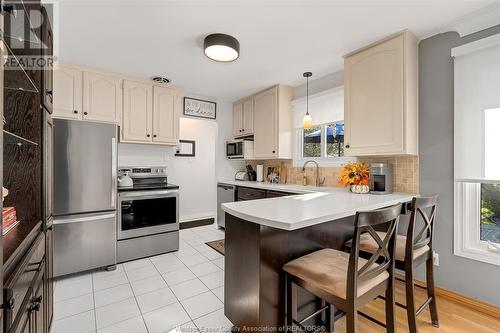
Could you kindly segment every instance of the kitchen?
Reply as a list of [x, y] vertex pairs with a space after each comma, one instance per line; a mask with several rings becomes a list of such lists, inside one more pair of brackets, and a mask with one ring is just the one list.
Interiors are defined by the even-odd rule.
[[[496, 148], [499, 102], [497, 93], [499, 64], [500, 7], [496, 3], [435, 1], [425, 3], [261, 2], [170, 2], [62, 1], [57, 3], [21, 1], [3, 6], [4, 83], [3, 220], [2, 315], [4, 332], [160, 332], [305, 329], [347, 332], [491, 332], [500, 330], [500, 300], [495, 292], [500, 250], [500, 189]], [[30, 67], [26, 57], [54, 60], [53, 67]], [[141, 41], [131, 49], [129, 38]], [[256, 15], [262, 24], [252, 24]]]

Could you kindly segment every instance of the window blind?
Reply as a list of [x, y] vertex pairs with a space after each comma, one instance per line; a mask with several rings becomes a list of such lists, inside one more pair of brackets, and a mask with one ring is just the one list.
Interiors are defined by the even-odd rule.
[[487, 181], [500, 181], [500, 34], [451, 49], [454, 60], [454, 176], [456, 181], [478, 182]]

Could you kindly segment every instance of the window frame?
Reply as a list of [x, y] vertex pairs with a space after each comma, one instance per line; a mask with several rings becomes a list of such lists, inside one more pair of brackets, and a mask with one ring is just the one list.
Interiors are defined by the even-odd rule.
[[336, 166], [341, 166], [345, 164], [357, 161], [355, 157], [344, 156], [340, 157], [327, 157], [326, 130], [327, 126], [339, 123], [344, 123], [344, 119], [335, 121], [319, 124], [312, 125], [321, 127], [321, 157], [308, 157], [303, 155], [304, 143], [304, 129], [300, 128], [296, 129], [295, 134], [295, 147], [293, 157], [294, 166], [301, 167], [306, 161], [313, 160], [317, 162], [321, 167]]
[[463, 257], [495, 265], [500, 266], [500, 251], [491, 247], [487, 241], [480, 240], [481, 216], [481, 183], [497, 183], [488, 181], [478, 182], [473, 182], [455, 181], [454, 188], [454, 254]]

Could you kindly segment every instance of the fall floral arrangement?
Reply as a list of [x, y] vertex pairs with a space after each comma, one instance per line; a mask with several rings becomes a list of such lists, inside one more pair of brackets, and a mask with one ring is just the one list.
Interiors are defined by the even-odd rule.
[[369, 167], [362, 163], [350, 163], [345, 165], [340, 175], [338, 182], [338, 184], [342, 186], [363, 185], [368, 185], [370, 178], [370, 172]]

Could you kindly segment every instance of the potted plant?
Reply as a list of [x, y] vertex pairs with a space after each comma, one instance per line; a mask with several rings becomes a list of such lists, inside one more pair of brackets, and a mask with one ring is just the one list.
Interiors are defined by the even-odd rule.
[[362, 163], [350, 163], [345, 165], [340, 175], [339, 179], [338, 184], [342, 186], [350, 186], [351, 192], [361, 194], [367, 193], [371, 190], [369, 188], [370, 172], [369, 167]]

